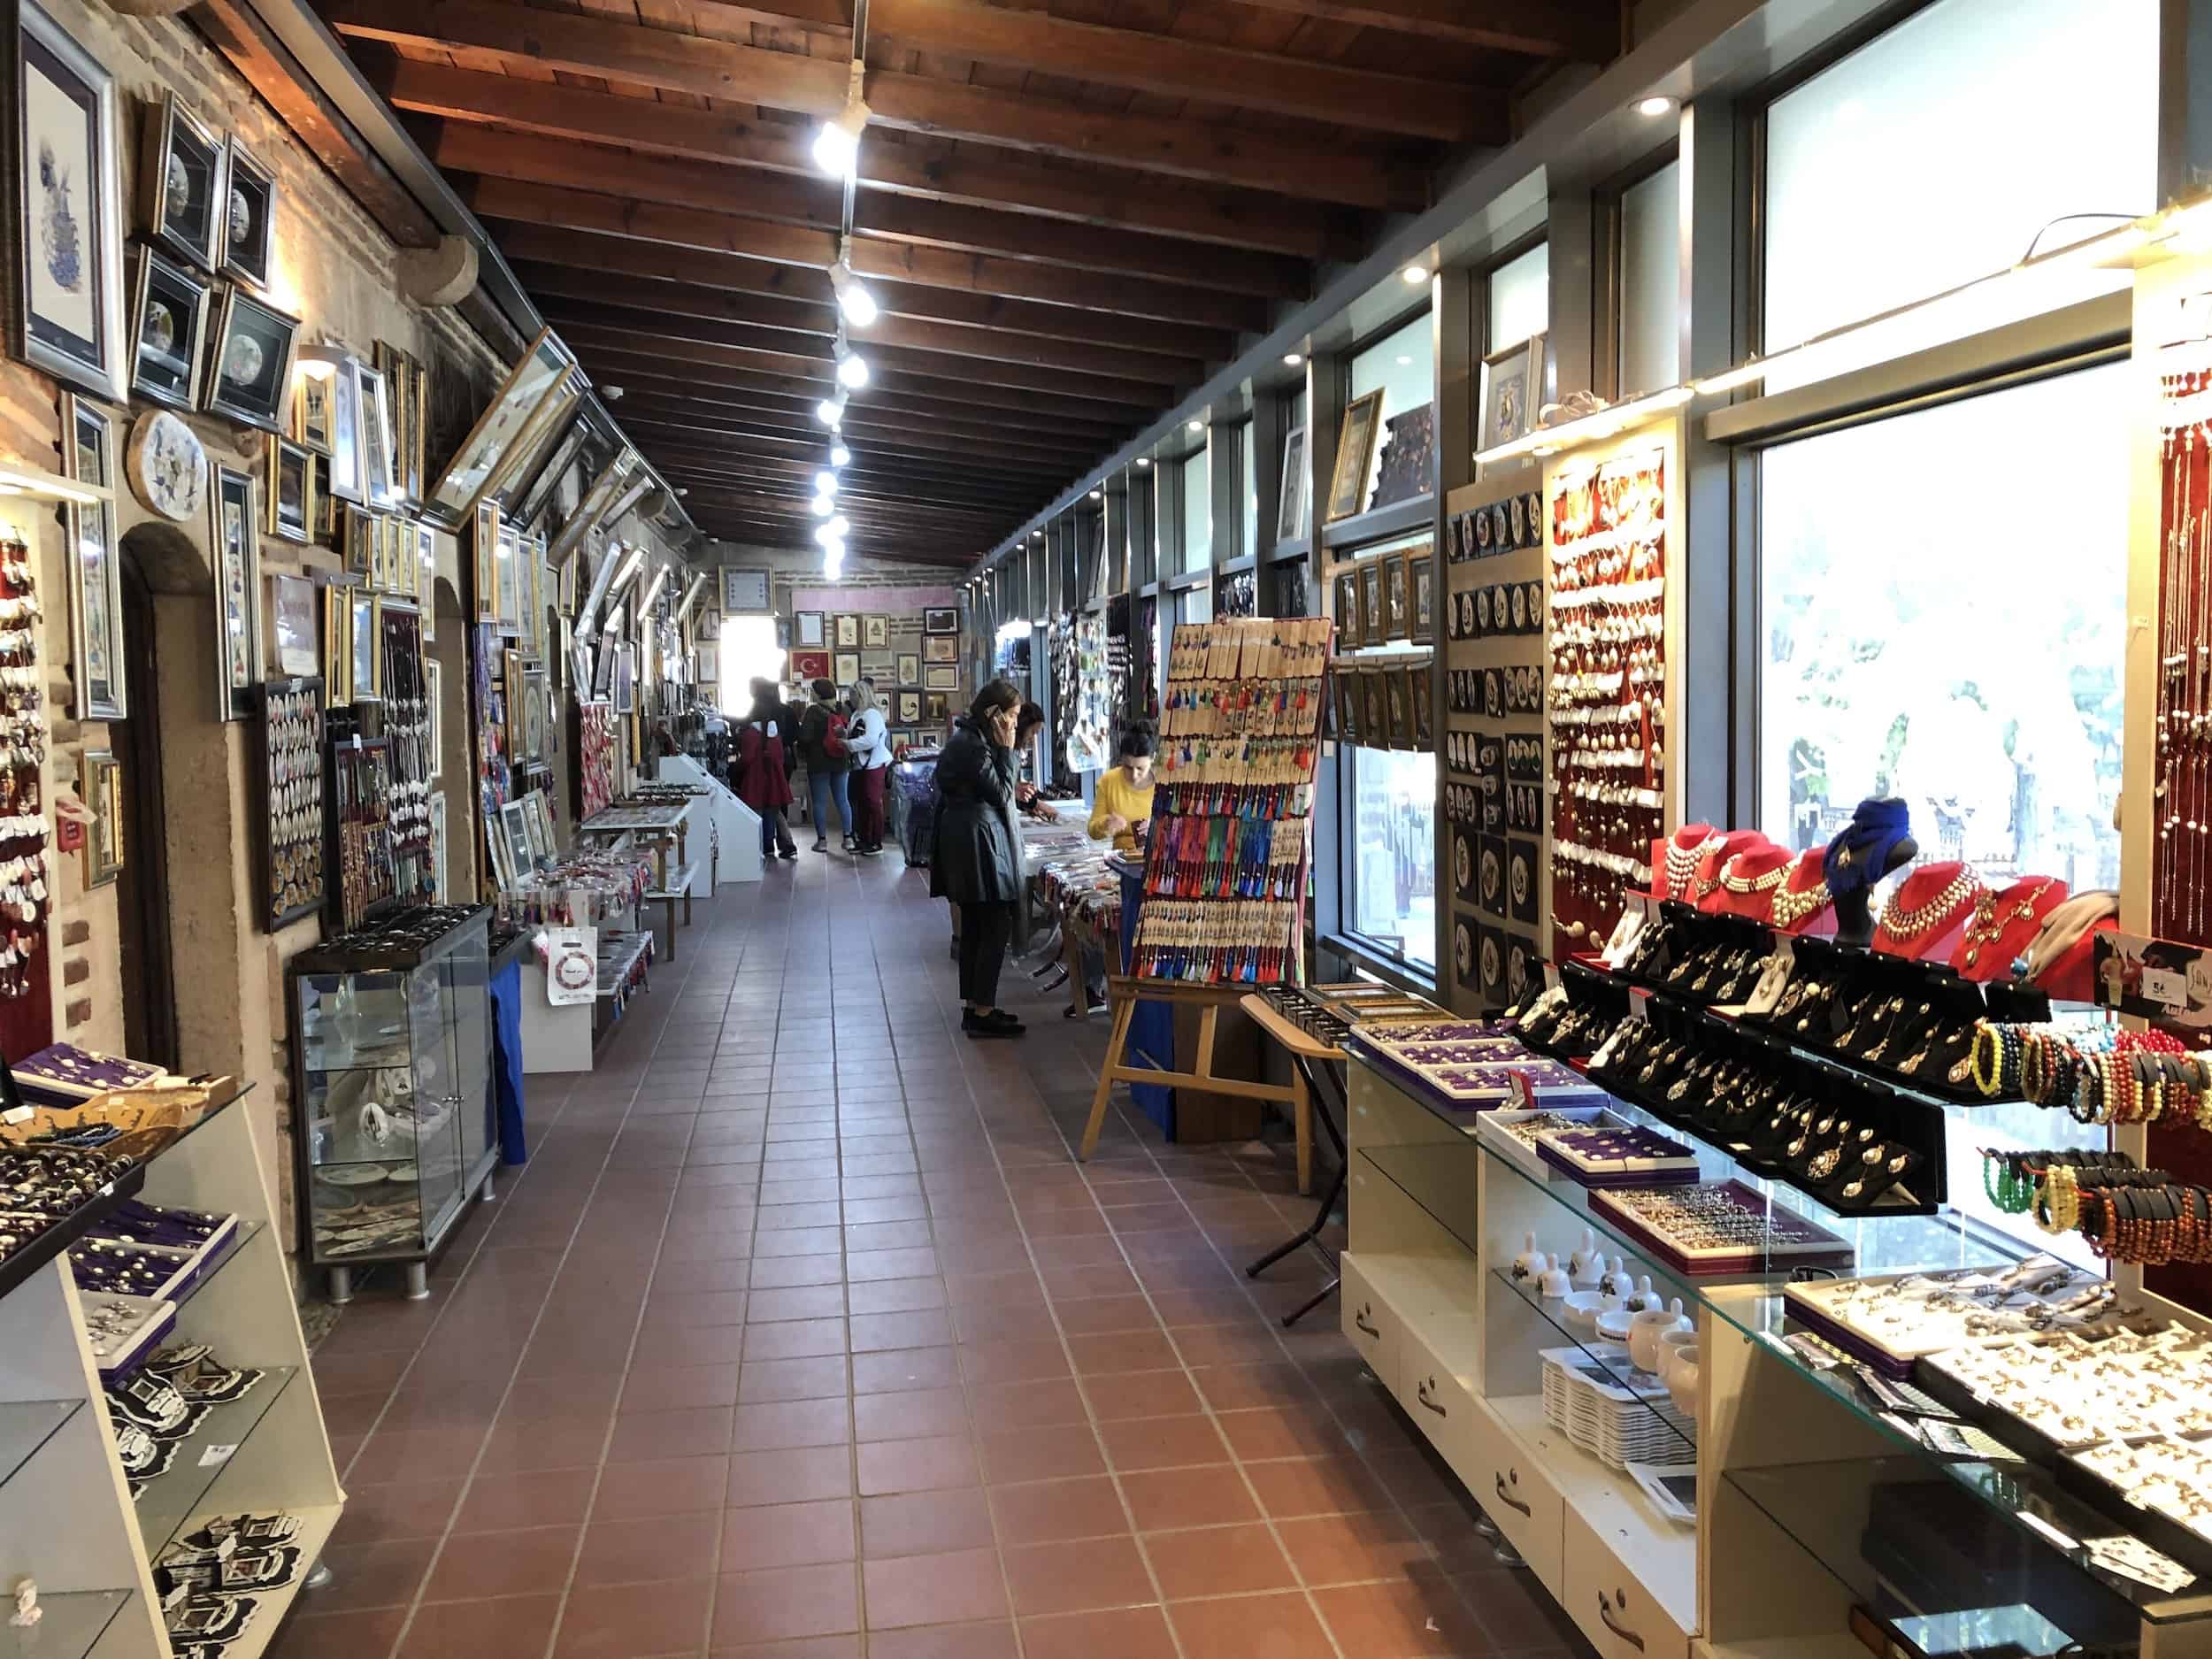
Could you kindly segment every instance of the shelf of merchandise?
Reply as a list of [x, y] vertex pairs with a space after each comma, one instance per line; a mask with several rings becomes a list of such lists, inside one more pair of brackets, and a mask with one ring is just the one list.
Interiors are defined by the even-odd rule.
[[[2025, 1518], [2082, 1514], [1983, 1436], [1971, 1439], [1976, 1459], [1947, 1460], [1854, 1389], [1849, 1374], [1792, 1345], [1781, 1273], [1715, 1279], [1677, 1272], [1591, 1203], [1589, 1191], [1561, 1176], [1541, 1179], [1473, 1136], [1467, 1115], [1440, 1111], [1358, 1059], [1351, 1064], [1348, 1247], [1342, 1259], [1344, 1333], [1537, 1577], [1607, 1659], [1702, 1655], [1737, 1659], [1864, 1653], [1848, 1633], [1850, 1611], [1871, 1593], [1866, 1565], [1848, 1550], [1875, 1492], [1905, 1476], [1936, 1486], [2029, 1556], [2043, 1581], [2064, 1580], [2082, 1604], [2139, 1623], [2147, 1655], [2212, 1655], [2212, 1593], [2167, 1597], [2086, 1566]], [[1578, 1247], [1585, 1230], [1665, 1299], [1678, 1299], [1700, 1333], [1695, 1439], [1674, 1461], [1697, 1463], [1698, 1521], [1687, 1528], [1663, 1515], [1628, 1473], [1609, 1467], [1545, 1420], [1541, 1351], [1571, 1347], [1588, 1356], [1597, 1340], [1509, 1270], [1528, 1233], [1548, 1253]], [[1854, 1273], [1990, 1265], [2025, 1253], [1939, 1217], [1845, 1217], [1756, 1179], [1712, 1148], [1698, 1148], [1701, 1178], [1745, 1179], [1783, 1207], [1847, 1239], [1858, 1253]], [[1830, 1522], [1788, 1524], [1778, 1492], [1825, 1502]], [[1624, 1103], [1621, 1116], [1659, 1127], [1653, 1116]]]
[[223, 1659], [256, 1659], [267, 1647], [335, 1525], [343, 1504], [296, 1309], [292, 1270], [281, 1247], [264, 1129], [234, 1100], [157, 1155], [145, 1166], [144, 1201], [238, 1216], [241, 1235], [190, 1289], [168, 1341], [207, 1343], [223, 1364], [263, 1370], [263, 1381], [242, 1400], [214, 1409], [177, 1452], [171, 1468], [134, 1502], [121, 1468], [98, 1368], [84, 1333], [81, 1302], [65, 1256], [50, 1262], [0, 1300], [0, 1441], [20, 1449], [26, 1438], [5, 1440], [13, 1424], [52, 1423], [0, 1488], [0, 1592], [32, 1578], [46, 1612], [26, 1649], [46, 1659], [172, 1659], [150, 1566], [168, 1540], [218, 1514], [286, 1512], [299, 1519], [303, 1571], [293, 1585], [259, 1597], [252, 1623]]

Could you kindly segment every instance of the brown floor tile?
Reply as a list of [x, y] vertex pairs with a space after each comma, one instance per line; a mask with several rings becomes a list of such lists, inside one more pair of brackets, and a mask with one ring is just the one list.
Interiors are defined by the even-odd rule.
[[331, 1540], [338, 1546], [355, 1545], [442, 1536], [466, 1483], [458, 1477], [442, 1479], [378, 1485], [350, 1484], [347, 1505]]
[[987, 1385], [1035, 1381], [1062, 1378], [1071, 1374], [1067, 1356], [1056, 1338], [1024, 1340], [963, 1343], [959, 1350], [962, 1370], [969, 1383]]
[[859, 1446], [856, 1457], [860, 1494], [864, 1496], [977, 1486], [980, 1482], [973, 1446], [964, 1434], [872, 1442]]
[[580, 1529], [573, 1525], [456, 1535], [445, 1542], [424, 1593], [426, 1600], [446, 1601], [558, 1592], [567, 1584]]
[[1102, 1421], [1133, 1417], [1199, 1414], [1203, 1408], [1186, 1371], [1164, 1371], [1115, 1372], [1086, 1376], [1081, 1384], [1094, 1415]]
[[734, 1409], [734, 1430], [730, 1449], [737, 1453], [845, 1444], [850, 1438], [849, 1402], [841, 1398], [741, 1404]]
[[1039, 1382], [1011, 1384], [970, 1384], [967, 1389], [974, 1420], [1005, 1430], [1084, 1424], [1089, 1419], [1084, 1395], [1071, 1378], [1059, 1378]]
[[396, 1659], [541, 1659], [561, 1608], [558, 1594], [426, 1603], [418, 1609], [397, 1652]]
[[1430, 1569], [1434, 1564], [1432, 1552], [1410, 1523], [1394, 1510], [1278, 1521], [1275, 1528], [1302, 1580], [1309, 1586], [1344, 1584], [1398, 1578], [1416, 1569]]
[[[865, 1280], [848, 1286], [849, 1311], [856, 1316], [914, 1312], [945, 1308], [949, 1305], [942, 1279], [933, 1277]], [[918, 1200], [867, 1201], [882, 1203], [921, 1202]], [[856, 1206], [848, 1204], [849, 1211]]]
[[821, 1502], [780, 1504], [730, 1509], [723, 1519], [718, 1571], [724, 1574], [852, 1560], [856, 1555], [852, 1502], [849, 1498]]
[[393, 1644], [407, 1617], [408, 1609], [404, 1605], [371, 1609], [327, 1613], [302, 1611], [287, 1622], [267, 1651], [271, 1659], [389, 1659]]
[[746, 1336], [743, 1358], [748, 1366], [759, 1363], [799, 1358], [843, 1355], [848, 1349], [847, 1326], [843, 1318], [832, 1317], [787, 1320], [749, 1327]]
[[871, 1559], [992, 1547], [995, 1543], [990, 1505], [980, 1488], [949, 1489], [864, 1498], [860, 1503], [862, 1553]]
[[714, 1659], [862, 1659], [862, 1639], [857, 1632], [737, 1647], [716, 1647], [710, 1650]]
[[[1334, 1650], [1302, 1593], [1171, 1602], [1167, 1612], [1187, 1654], [1206, 1655], [1206, 1659], [1331, 1659]], [[1354, 1646], [1344, 1651], [1371, 1659], [1363, 1650]]]
[[1184, 1468], [1127, 1472], [1119, 1479], [1140, 1532], [1233, 1524], [1259, 1519], [1261, 1511], [1234, 1464], [1225, 1463]]
[[922, 1309], [911, 1310], [879, 1313], [856, 1313], [850, 1321], [852, 1350], [856, 1353], [934, 1347], [949, 1344], [954, 1340], [950, 1315], [943, 1309]]
[[846, 1289], [837, 1282], [756, 1290], [750, 1293], [747, 1311], [749, 1324], [821, 1319], [838, 1321], [845, 1311]]
[[731, 1506], [742, 1507], [851, 1497], [853, 1483], [850, 1448], [841, 1443], [832, 1446], [734, 1454], [728, 1459], [727, 1501]]
[[606, 1455], [609, 1463], [647, 1462], [716, 1455], [729, 1449], [733, 1409], [724, 1407], [626, 1414], [618, 1419]]
[[1344, 1433], [1317, 1403], [1303, 1408], [1279, 1406], [1219, 1412], [1217, 1420], [1237, 1457], [1248, 1461], [1289, 1457], [1317, 1456], [1348, 1451]]
[[716, 1647], [837, 1633], [860, 1629], [856, 1571], [849, 1562], [726, 1576], [718, 1581], [715, 1600], [713, 1642]]
[[1108, 1373], [1157, 1371], [1181, 1367], [1182, 1362], [1164, 1331], [1123, 1330], [1106, 1333], [1069, 1337], [1068, 1343], [1078, 1375], [1088, 1378]]
[[621, 1393], [620, 1410], [626, 1414], [724, 1407], [736, 1403], [739, 1365], [734, 1361], [695, 1367], [646, 1367], [630, 1372]]
[[[1176, 1659], [1176, 1647], [1161, 1609], [1155, 1605], [1041, 1617], [1027, 1617], [1019, 1621], [1025, 1659]], [[1188, 1649], [1190, 1659], [1214, 1659], [1201, 1649]]]
[[1070, 1425], [1044, 1428], [981, 1433], [979, 1442], [985, 1480], [993, 1484], [1036, 1481], [1104, 1473], [1106, 1466], [1094, 1435], [1086, 1425]]
[[843, 1354], [818, 1357], [747, 1361], [739, 1385], [739, 1402], [846, 1398], [850, 1391], [848, 1363]]
[[724, 1505], [729, 1458], [719, 1455], [609, 1465], [601, 1473], [596, 1494], [592, 1502], [591, 1517], [595, 1522], [632, 1520], [718, 1509]]
[[1210, 1420], [1202, 1415], [1132, 1419], [1102, 1423], [1098, 1429], [1110, 1463], [1118, 1471], [1143, 1470], [1208, 1463], [1224, 1461], [1229, 1454]]
[[1027, 1485], [994, 1486], [989, 1489], [990, 1506], [997, 1522], [999, 1537], [1008, 1546], [1060, 1541], [1093, 1537], [1126, 1535], [1131, 1527], [1113, 1480], [1100, 1476], [1085, 1479], [1048, 1480]]
[[1009, 1609], [997, 1552], [987, 1548], [869, 1560], [864, 1563], [864, 1591], [869, 1629], [953, 1624], [1003, 1618]]
[[1268, 1526], [1253, 1524], [1177, 1532], [1147, 1532], [1141, 1542], [1164, 1594], [1170, 1601], [1217, 1594], [1239, 1594], [1294, 1588], [1298, 1579]]
[[1345, 1654], [1358, 1653], [1364, 1659], [1482, 1659], [1497, 1650], [1474, 1615], [1441, 1575], [1432, 1574], [1417, 1579], [1321, 1589], [1312, 1593], [1324, 1619]]
[[1268, 1515], [1279, 1517], [1384, 1509], [1393, 1507], [1386, 1490], [1364, 1465], [1348, 1456], [1252, 1463], [1243, 1468]]
[[707, 1646], [709, 1609], [716, 1586], [711, 1578], [608, 1587], [588, 1596], [571, 1596], [565, 1609], [551, 1659], [630, 1659], [641, 1655], [690, 1655], [703, 1653]]
[[854, 1356], [853, 1386], [856, 1394], [953, 1386], [962, 1381], [957, 1349], [949, 1347], [895, 1350]]
[[970, 1426], [968, 1402], [964, 1391], [953, 1387], [857, 1395], [853, 1403], [856, 1439], [868, 1441], [967, 1433]]
[[574, 1579], [578, 1588], [706, 1575], [716, 1571], [722, 1518], [719, 1511], [703, 1511], [617, 1521], [594, 1521], [586, 1530]]
[[317, 1612], [339, 1613], [365, 1609], [404, 1605], [412, 1601], [427, 1574], [439, 1541], [434, 1538], [346, 1547], [328, 1546], [324, 1559], [332, 1567], [335, 1581], [316, 1593]]
[[1002, 1620], [987, 1623], [890, 1630], [877, 1629], [872, 1618], [868, 1643], [869, 1659], [1016, 1659], [1018, 1651], [1012, 1624]]
[[1126, 1536], [1001, 1548], [1018, 1615], [1024, 1617], [1141, 1605], [1157, 1599], [1133, 1539]]

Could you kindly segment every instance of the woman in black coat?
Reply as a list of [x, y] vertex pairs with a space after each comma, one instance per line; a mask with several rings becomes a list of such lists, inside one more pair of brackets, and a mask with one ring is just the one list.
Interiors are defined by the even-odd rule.
[[1018, 1018], [996, 1006], [999, 977], [1010, 941], [1020, 941], [1026, 933], [1026, 895], [1016, 811], [1018, 763], [1013, 745], [1021, 695], [1006, 680], [995, 680], [980, 690], [936, 764], [935, 841], [931, 861], [931, 894], [951, 900], [961, 910], [958, 952], [964, 1032], [975, 1039], [1018, 1036], [1025, 1028]]

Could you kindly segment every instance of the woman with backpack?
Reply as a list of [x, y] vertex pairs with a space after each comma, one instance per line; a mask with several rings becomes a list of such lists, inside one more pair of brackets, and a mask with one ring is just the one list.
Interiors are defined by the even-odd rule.
[[864, 679], [855, 684], [851, 690], [852, 722], [847, 736], [852, 760], [850, 791], [854, 804], [857, 850], [863, 856], [880, 856], [885, 826], [885, 795], [888, 768], [893, 757], [887, 722], [870, 682]]
[[760, 818], [764, 866], [776, 858], [780, 842], [782, 858], [795, 859], [797, 852], [784, 822], [784, 810], [791, 801], [784, 735], [786, 711], [773, 682], [757, 677], [749, 682], [755, 702], [737, 733], [736, 757], [737, 794]]
[[815, 852], [826, 851], [826, 832], [831, 799], [835, 798], [844, 850], [855, 849], [848, 775], [852, 764], [846, 716], [835, 706], [836, 687], [828, 678], [817, 678], [810, 686], [815, 701], [806, 710], [798, 738], [809, 780], [813, 822], [816, 832]]
[[1026, 942], [1026, 887], [1016, 811], [1018, 765], [1014, 747], [1020, 693], [1001, 679], [982, 687], [939, 760], [935, 778], [939, 796], [931, 869], [932, 895], [947, 898], [958, 907], [960, 927], [957, 941], [964, 1032], [973, 1040], [1018, 1036], [1025, 1029], [1016, 1017], [997, 1006], [998, 981], [1009, 945]]

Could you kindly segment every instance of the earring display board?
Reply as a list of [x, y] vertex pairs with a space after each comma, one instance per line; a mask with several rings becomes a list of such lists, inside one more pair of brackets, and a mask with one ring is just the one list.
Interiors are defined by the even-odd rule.
[[5, 899], [5, 943], [0, 946], [0, 1001], [20, 1001], [30, 993], [29, 961], [43, 947], [45, 922], [50, 909], [48, 847], [50, 833], [42, 792], [42, 763], [49, 741], [38, 641], [40, 611], [27, 541], [16, 526], [0, 520], [0, 864], [11, 871]]
[[1440, 864], [1451, 895], [1445, 951], [1458, 1013], [1486, 1011], [1518, 1000], [1536, 957], [1542, 918], [1539, 853], [1544, 831], [1541, 717], [1544, 703], [1545, 534], [1540, 472], [1530, 465], [1494, 469], [1479, 484], [1453, 493], [1447, 504], [1441, 633], [1445, 657], [1445, 738], [1439, 749], [1442, 799]]
[[383, 733], [388, 743], [391, 781], [390, 817], [395, 857], [419, 864], [426, 863], [431, 851], [430, 786], [435, 769], [430, 699], [425, 675], [419, 616], [411, 611], [388, 604], [380, 610], [384, 683]]
[[2157, 703], [2156, 837], [2152, 881], [2152, 933], [2162, 938], [2200, 945], [2207, 942], [2205, 892], [2212, 881], [2212, 549], [2200, 527], [2212, 514], [2212, 342], [2199, 340], [2170, 348], [2159, 359], [2159, 426], [2162, 440]]
[[262, 917], [270, 933], [322, 910], [326, 899], [326, 848], [325, 840], [323, 683], [317, 678], [295, 678], [265, 683], [260, 701], [265, 817]]
[[385, 910], [400, 895], [390, 811], [390, 777], [388, 740], [337, 733], [334, 728], [326, 786], [337, 872], [334, 918], [341, 932], [350, 932]]
[[612, 804], [616, 793], [616, 769], [615, 716], [611, 703], [588, 701], [580, 705], [579, 778], [580, 792], [580, 819], [588, 819]]
[[1649, 887], [1649, 849], [1667, 833], [1668, 447], [1645, 435], [1600, 458], [1574, 458], [1555, 465], [1546, 481], [1552, 620], [1548, 690], [1543, 700], [1553, 784], [1549, 922], [1565, 936], [1554, 949], [1565, 955], [1591, 935], [1601, 940], [1617, 918], [1624, 887]]
[[1300, 976], [1313, 787], [1333, 624], [1325, 618], [1235, 620], [1178, 626], [1171, 640], [1152, 829], [1132, 961], [1135, 977], [1212, 984], [1294, 982]]

